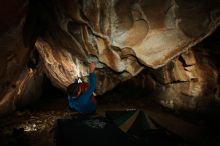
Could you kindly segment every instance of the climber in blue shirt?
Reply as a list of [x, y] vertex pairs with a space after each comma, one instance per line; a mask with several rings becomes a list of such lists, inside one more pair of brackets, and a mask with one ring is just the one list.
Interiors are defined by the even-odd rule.
[[94, 113], [96, 110], [96, 101], [94, 96], [93, 95], [94, 92], [96, 88], [96, 76], [94, 72], [95, 68], [95, 63], [90, 63], [89, 66], [89, 83], [88, 88], [85, 89], [85, 84], [77, 83], [75, 82], [71, 84], [67, 87], [68, 100], [68, 104], [71, 109], [82, 114], [87, 114]]

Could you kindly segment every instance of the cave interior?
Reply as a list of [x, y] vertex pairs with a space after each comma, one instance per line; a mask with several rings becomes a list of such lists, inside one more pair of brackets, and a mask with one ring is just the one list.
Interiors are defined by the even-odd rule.
[[[137, 145], [158, 146], [162, 145], [177, 146], [220, 146], [220, 140], [220, 58], [219, 48], [220, 44], [220, 0], [214, 0], [124, 0], [16, 0], [1, 1], [0, 18], [0, 61], [1, 65], [0, 72], [0, 146], [7, 146], [52, 146], [81, 145], [93, 144], [100, 145]], [[88, 83], [89, 72], [88, 67], [91, 62], [95, 62], [97, 108], [95, 113], [86, 118], [69, 108], [67, 98], [66, 89], [76, 78]], [[94, 126], [92, 133], [72, 123], [83, 124], [91, 120], [110, 125], [103, 133], [98, 133]], [[76, 141], [77, 137], [71, 136], [78, 132], [83, 138]], [[126, 117], [125, 123], [116, 123]], [[115, 120], [114, 114], [120, 119]]]

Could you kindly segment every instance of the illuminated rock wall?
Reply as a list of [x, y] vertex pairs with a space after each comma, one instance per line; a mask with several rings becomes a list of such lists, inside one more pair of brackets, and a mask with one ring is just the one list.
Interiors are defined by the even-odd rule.
[[[177, 107], [189, 108], [192, 104], [193, 109], [197, 104], [199, 99], [204, 96], [206, 92], [212, 92], [215, 96], [217, 83], [217, 72], [214, 66], [206, 63], [208, 59], [202, 55], [198, 58], [197, 51], [190, 49], [207, 37], [220, 25], [220, 2], [216, 0], [211, 1], [205, 0], [110, 0], [33, 0], [26, 1], [24, 0], [17, 2], [9, 1], [2, 11], [13, 10], [13, 13], [1, 13], [1, 19], [3, 22], [0, 27], [1, 35], [0, 33], [1, 61], [2, 67], [0, 71], [0, 92], [1, 96], [0, 103], [0, 109], [1, 113], [15, 109], [20, 103], [16, 101], [25, 93], [21, 92], [20, 87], [26, 87], [31, 86], [29, 80], [23, 82], [26, 75], [35, 82], [36, 86], [41, 84], [41, 80], [34, 80], [34, 78], [42, 78], [44, 72], [55, 86], [63, 90], [76, 78], [80, 76], [87, 76], [88, 72], [87, 67], [89, 62], [94, 61], [97, 63], [97, 93], [102, 94], [113, 88], [119, 83], [127, 80], [137, 75], [143, 70], [147, 68], [152, 70], [152, 75], [158, 88], [164, 99], [159, 98], [160, 103], [168, 107], [173, 107], [174, 102]], [[30, 55], [37, 50], [40, 57], [38, 62]], [[27, 65], [31, 58], [31, 62], [35, 62], [34, 68]], [[183, 96], [193, 97], [186, 101], [182, 100]], [[211, 90], [204, 86], [212, 86]], [[29, 98], [33, 97], [27, 95], [24, 99]], [[27, 91], [34, 91], [34, 87]]]
[[205, 110], [209, 107], [215, 102], [219, 102], [218, 79], [218, 73], [215, 66], [212, 61], [208, 58], [207, 54], [204, 48], [195, 48], [189, 51], [182, 54], [178, 57], [170, 62], [165, 66], [152, 72], [158, 84], [159, 88], [156, 89], [158, 94], [157, 94], [155, 99], [163, 105], [170, 108], [174, 109], [197, 110]]
[[[219, 24], [220, 20], [218, 15], [220, 4], [216, 1], [209, 2], [205, 1], [168, 1], [161, 0], [143, 1], [135, 1], [131, 0], [121, 1], [103, 1], [87, 0], [78, 2], [77, 0], [73, 1], [66, 0], [61, 2], [59, 6], [54, 7], [56, 11], [57, 25], [56, 29], [48, 30], [44, 37], [35, 43], [43, 59], [46, 64], [55, 64], [46, 66], [46, 72], [55, 85], [64, 88], [75, 78], [81, 74], [86, 74], [86, 69], [83, 70], [86, 64], [92, 60], [97, 62], [99, 68], [109, 68], [117, 74], [120, 81], [128, 79], [136, 75], [146, 67], [154, 68], [155, 69], [164, 65], [172, 59], [186, 51], [192, 46], [199, 42], [205, 37], [212, 33]], [[49, 49], [42, 48], [42, 43], [49, 44]], [[48, 59], [46, 54], [50, 54], [54, 57]], [[78, 73], [79, 67], [83, 73]], [[97, 89], [105, 89], [109, 86]], [[55, 53], [50, 53], [52, 49]], [[102, 92], [98, 90], [97, 92]]]

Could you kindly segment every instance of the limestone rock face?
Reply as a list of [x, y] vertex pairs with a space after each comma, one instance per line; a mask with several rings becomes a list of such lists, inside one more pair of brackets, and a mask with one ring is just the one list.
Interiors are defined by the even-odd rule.
[[191, 48], [208, 36], [220, 25], [220, 4], [219, 0], [147, 0], [33, 0], [21, 0], [16, 2], [8, 0], [8, 3], [1, 4], [1, 12], [0, 35], [0, 47], [1, 51], [0, 56], [1, 65], [0, 74], [0, 114], [16, 109], [17, 106], [27, 102], [33, 98], [34, 89], [39, 88], [44, 72], [55, 86], [63, 90], [75, 79], [79, 77], [86, 77], [88, 74], [88, 63], [94, 61], [97, 65], [96, 73], [97, 75], [97, 94], [100, 95], [113, 88], [119, 83], [127, 80], [137, 75], [145, 69], [149, 69], [153, 72], [145, 78], [151, 81], [150, 88], [157, 90], [160, 95], [159, 101], [164, 105], [168, 107], [186, 108], [193, 108], [200, 104], [199, 99], [203, 99], [208, 92], [212, 92], [215, 97], [217, 82], [217, 69], [213, 66], [206, 62], [210, 59], [200, 52], [207, 52], [207, 47], [198, 51]]
[[[149, 0], [142, 0], [138, 1], [128, 0], [124, 1], [116, 0], [111, 1], [107, 0], [102, 1], [90, 0], [84, 0], [80, 1], [74, 0], [65, 0], [54, 4], [54, 14], [57, 17], [56, 24], [51, 24], [51, 28], [47, 30], [45, 34], [36, 41], [36, 46], [39, 51], [46, 66], [46, 72], [55, 85], [64, 89], [76, 76], [86, 75], [86, 63], [93, 61], [97, 62], [99, 68], [108, 68], [112, 70], [112, 74], [117, 74], [116, 79], [120, 81], [114, 83], [116, 84], [121, 81], [129, 79], [136, 75], [146, 67], [156, 69], [164, 65], [177, 56], [186, 51], [192, 46], [199, 42], [204, 38], [211, 34], [220, 23], [220, 18], [219, 13], [220, 3], [216, 1], [209, 2], [205, 0], [201, 1], [192, 1]], [[110, 90], [115, 85], [103, 87], [98, 89]], [[41, 47], [42, 42], [48, 45], [49, 49]], [[193, 63], [193, 60], [188, 60], [188, 63]], [[44, 10], [48, 11], [49, 7]], [[102, 91], [97, 90], [100, 94]], [[46, 56], [52, 56], [49, 58]]]
[[188, 51], [181, 55], [177, 58], [173, 60], [165, 66], [152, 72], [157, 81], [160, 87], [156, 89], [158, 94], [157, 95], [160, 103], [165, 106], [171, 108], [175, 109], [196, 110], [203, 110], [213, 103], [219, 100], [218, 97], [219, 92], [218, 89], [218, 73], [215, 66], [213, 64], [208, 58], [205, 53], [204, 48], [196, 48], [196, 49]]

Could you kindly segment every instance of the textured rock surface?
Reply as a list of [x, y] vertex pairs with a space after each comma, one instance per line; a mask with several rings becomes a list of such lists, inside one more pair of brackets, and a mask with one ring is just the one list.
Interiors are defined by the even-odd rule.
[[0, 116], [11, 111], [16, 109], [16, 108], [29, 103], [39, 97], [41, 90], [42, 74], [42, 70], [39, 66], [35, 69], [30, 69], [27, 65], [32, 52], [30, 48], [24, 46], [23, 42], [22, 35], [23, 24], [25, 20], [26, 10], [28, 3], [28, 1], [23, 0], [16, 3], [13, 1], [1, 2], [1, 17], [0, 19], [2, 23], [0, 23], [0, 62], [1, 66], [0, 71]]
[[204, 48], [197, 48], [192, 51], [192, 49], [173, 60], [165, 66], [153, 72], [154, 76], [158, 82], [160, 87], [156, 89], [158, 94], [157, 95], [161, 104], [167, 107], [175, 109], [196, 110], [202, 110], [206, 109], [215, 102], [219, 101], [218, 96], [219, 93], [218, 88], [218, 73], [215, 66], [213, 64], [208, 58]]
[[[144, 1], [135, 1], [131, 0], [121, 1], [97, 1], [93, 0], [77, 1], [72, 1], [66, 0], [61, 2], [61, 5], [55, 4], [54, 8], [56, 12], [57, 23], [50, 26], [57, 25], [56, 29], [48, 29], [46, 34], [43, 36], [43, 40], [50, 45], [49, 49], [43, 49], [40, 45], [41, 39], [35, 43], [43, 59], [46, 64], [57, 64], [55, 65], [46, 65], [46, 72], [55, 85], [63, 88], [80, 74], [86, 74], [83, 69], [88, 62], [94, 60], [99, 64], [99, 68], [107, 67], [113, 70], [112, 74], [117, 71], [118, 80], [126, 80], [138, 74], [145, 67], [158, 68], [164, 65], [172, 59], [185, 51], [189, 48], [197, 43], [214, 31], [220, 22], [219, 14], [220, 3], [216, 1], [209, 2], [204, 0], [202, 1], [164, 1], [160, 0]], [[81, 68], [83, 73], [76, 74], [77, 70], [77, 65]], [[54, 55], [49, 60], [45, 54]], [[54, 49], [54, 54], [49, 52]], [[193, 60], [189, 60], [189, 63], [193, 63]], [[108, 90], [108, 86], [102, 88]], [[60, 54], [58, 59], [55, 55]], [[49, 8], [45, 9], [47, 12]], [[127, 72], [125, 75], [123, 72]], [[97, 92], [102, 92], [98, 90]]]
[[[193, 108], [199, 104], [198, 100], [205, 95], [206, 92], [216, 93], [215, 89], [217, 85], [217, 73], [215, 67], [207, 63], [209, 59], [190, 48], [198, 43], [211, 34], [220, 25], [220, 2], [216, 0], [211, 1], [205, 0], [123, 0], [45, 0], [21, 0], [16, 3], [12, 1], [8, 1], [8, 3], [3, 3], [1, 11], [0, 36], [1, 61], [0, 78], [0, 109], [1, 113], [15, 109], [19, 99], [33, 99], [30, 95], [24, 94], [25, 88], [31, 86], [36, 83], [36, 88], [41, 84], [41, 80], [35, 78], [42, 78], [42, 71], [46, 74], [55, 86], [61, 89], [65, 90], [66, 86], [74, 79], [80, 76], [84, 76], [88, 75], [87, 66], [89, 62], [94, 61], [98, 64], [96, 71], [98, 80], [97, 87], [97, 93], [102, 94], [113, 88], [119, 83], [129, 79], [137, 75], [145, 68], [151, 68], [153, 76], [149, 75], [145, 78], [152, 80], [152, 89], [157, 88], [160, 94], [165, 99], [160, 99], [165, 106], [173, 107], [174, 102], [176, 107]], [[33, 52], [40, 55], [40, 62], [35, 61], [37, 57], [30, 56]], [[172, 106], [166, 103], [171, 101]], [[38, 53], [34, 52], [35, 46]], [[30, 59], [33, 62], [29, 64]], [[25, 95], [23, 98], [19, 95]], [[211, 87], [210, 91], [207, 87]]]

